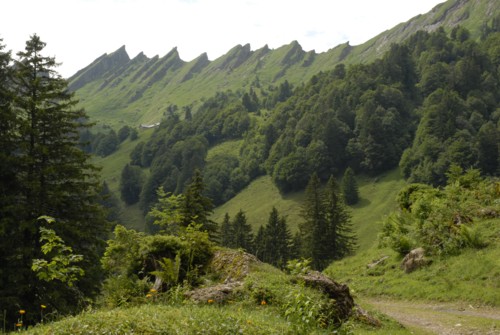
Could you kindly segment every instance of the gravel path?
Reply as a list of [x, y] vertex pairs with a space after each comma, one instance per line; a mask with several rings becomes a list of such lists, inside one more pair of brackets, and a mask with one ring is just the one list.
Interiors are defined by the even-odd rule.
[[403, 301], [372, 299], [366, 299], [366, 303], [370, 305], [375, 309], [391, 317], [406, 326], [423, 330], [430, 334], [451, 335], [500, 335], [500, 309], [496, 308], [481, 307], [464, 304], [440, 303], [423, 303]]

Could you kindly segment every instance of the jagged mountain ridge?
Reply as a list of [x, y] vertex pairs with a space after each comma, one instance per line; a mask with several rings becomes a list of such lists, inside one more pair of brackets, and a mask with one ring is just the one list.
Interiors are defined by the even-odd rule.
[[297, 84], [303, 82], [319, 72], [331, 69], [340, 62], [348, 63], [368, 62], [380, 56], [389, 48], [390, 44], [400, 42], [419, 30], [433, 31], [441, 27], [448, 30], [459, 24], [469, 29], [474, 37], [479, 35], [481, 24], [499, 12], [494, 0], [450, 0], [435, 7], [428, 13], [414, 18], [378, 35], [365, 43], [357, 46], [352, 46], [347, 42], [322, 53], [311, 51], [304, 51], [298, 42], [294, 41], [277, 49], [270, 49], [267, 45], [254, 51], [249, 44], [235, 46], [224, 55], [210, 62], [206, 53], [188, 62], [181, 59], [176, 47], [162, 57], [156, 56], [149, 58], [142, 53], [131, 59], [123, 46], [114, 52], [102, 55], [89, 65], [69, 78], [70, 89], [76, 91], [82, 105], [93, 119], [99, 122], [114, 125], [122, 123], [133, 125], [158, 122], [169, 104], [183, 105], [195, 104], [219, 91], [245, 89], [252, 86], [275, 84], [284, 80]]

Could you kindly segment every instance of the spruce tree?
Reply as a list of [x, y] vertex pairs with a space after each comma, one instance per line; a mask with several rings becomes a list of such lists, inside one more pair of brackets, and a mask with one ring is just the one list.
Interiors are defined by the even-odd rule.
[[299, 226], [302, 242], [302, 248], [301, 253], [304, 258], [310, 258], [312, 261], [312, 266], [316, 269], [321, 269], [323, 261], [327, 256], [327, 250], [328, 246], [325, 241], [327, 234], [327, 224], [325, 216], [325, 206], [323, 192], [322, 194], [320, 180], [315, 172], [310, 178], [305, 193], [305, 201], [301, 209], [301, 216], [303, 220]]
[[[17, 136], [15, 144], [16, 160], [16, 184], [19, 190], [15, 204], [17, 213], [15, 229], [9, 232], [9, 238], [15, 242], [15, 247], [11, 252], [16, 258], [16, 270], [4, 286], [16, 293], [15, 301], [11, 303], [26, 306], [33, 304], [37, 306], [48, 299], [54, 299], [53, 304], [59, 306], [61, 312], [70, 312], [79, 306], [78, 301], [83, 294], [89, 295], [97, 293], [101, 273], [99, 260], [109, 228], [102, 207], [99, 203], [99, 193], [101, 185], [97, 177], [97, 168], [90, 163], [89, 156], [79, 148], [79, 130], [88, 126], [85, 111], [76, 108], [77, 101], [67, 87], [67, 82], [54, 70], [58, 65], [53, 57], [47, 57], [42, 54], [45, 45], [36, 34], [26, 42], [25, 50], [17, 54], [11, 86], [15, 95], [12, 106], [16, 116], [15, 123], [11, 129]], [[37, 218], [42, 215], [47, 215], [57, 218], [53, 228], [58, 234], [76, 253], [84, 256], [83, 267], [85, 275], [76, 288], [70, 289], [62, 284], [41, 282], [35, 277], [31, 270], [32, 259], [41, 258], [39, 224]]]
[[201, 229], [209, 232], [212, 239], [216, 239], [217, 228], [217, 224], [209, 219], [214, 207], [211, 199], [203, 195], [205, 187], [203, 182], [203, 178], [200, 171], [196, 169], [191, 181], [191, 182], [184, 193], [184, 201], [181, 207], [182, 220], [181, 225], [185, 227], [189, 226], [192, 222], [196, 222], [197, 224], [201, 224]]
[[349, 166], [345, 171], [342, 179], [341, 186], [341, 190], [344, 200], [346, 204], [351, 205], [356, 204], [359, 200], [359, 196], [357, 183], [355, 177], [354, 172]]
[[276, 265], [279, 258], [279, 252], [277, 247], [279, 215], [277, 209], [273, 207], [269, 215], [268, 221], [265, 227], [264, 251], [263, 256], [263, 261], [271, 264]]
[[286, 223], [286, 219], [284, 217], [280, 217], [277, 209], [273, 207], [269, 216], [268, 222], [263, 230], [264, 238], [264, 249], [262, 253], [262, 260], [278, 267], [284, 267], [290, 256], [291, 236]]
[[[2, 193], [0, 195], [0, 205], [4, 204], [4, 201], [9, 201], [10, 196], [7, 193], [12, 190], [15, 180], [15, 157], [13, 154], [15, 150], [16, 137], [18, 132], [15, 125], [16, 121], [16, 116], [12, 108], [13, 94], [10, 81], [11, 79], [11, 67], [10, 69], [11, 57], [10, 52], [4, 52], [4, 45], [1, 44], [2, 40], [0, 38], [0, 149], [0, 189]], [[6, 206], [0, 206], [1, 211]]]
[[139, 167], [127, 164], [123, 169], [121, 174], [120, 185], [120, 189], [121, 199], [128, 205], [132, 205], [138, 202], [142, 188], [143, 179], [141, 170]]
[[261, 225], [259, 228], [254, 240], [254, 255], [260, 260], [265, 262], [267, 260], [265, 260], [267, 255], [266, 250], [266, 239], [267, 235], [266, 231], [265, 226]]
[[301, 256], [307, 258], [311, 258], [311, 266], [317, 270], [321, 270], [327, 267], [333, 260], [341, 258], [351, 252], [355, 246], [355, 238], [351, 230], [350, 220], [350, 216], [339, 194], [334, 178], [331, 176], [325, 190], [321, 189], [320, 179], [314, 173], [311, 177], [305, 192], [305, 201], [302, 207], [301, 215], [303, 219], [299, 227], [301, 242]]
[[325, 213], [328, 226], [327, 236], [329, 252], [327, 258], [328, 261], [324, 264], [326, 266], [333, 260], [339, 259], [351, 253], [354, 249], [356, 245], [356, 239], [352, 230], [351, 217], [336, 186], [335, 178], [331, 176], [326, 186], [325, 195], [325, 202], [326, 206]]
[[[11, 82], [12, 69], [10, 52], [4, 52], [4, 46], [0, 38], [0, 284], [0, 306], [12, 306], [21, 302], [18, 290], [28, 286], [22, 285], [23, 277], [28, 274], [26, 269], [19, 270], [19, 242], [20, 234], [18, 221], [24, 210], [16, 203], [21, 191], [16, 176], [19, 165], [19, 157], [14, 155], [19, 137], [19, 129], [16, 116], [12, 107], [14, 97]], [[6, 320], [13, 321], [15, 316], [7, 310]]]
[[253, 244], [253, 235], [251, 226], [247, 223], [247, 219], [245, 214], [241, 209], [235, 216], [233, 220], [232, 224], [234, 231], [234, 248], [241, 248], [248, 252], [253, 252], [254, 249]]
[[229, 215], [226, 211], [223, 221], [220, 226], [220, 242], [221, 246], [228, 247], [233, 247], [234, 245], [234, 230]]
[[285, 216], [281, 216], [278, 223], [277, 244], [276, 249], [279, 256], [277, 260], [276, 266], [281, 267], [279, 268], [284, 268], [289, 260], [292, 259], [292, 236], [288, 227]]
[[119, 220], [118, 219], [120, 209], [120, 205], [119, 200], [113, 192], [111, 192], [108, 185], [104, 180], [100, 194], [100, 204], [105, 208], [106, 212], [106, 219], [111, 222]]
[[1, 215], [3, 211], [8, 209], [10, 203], [15, 199], [16, 179], [16, 164], [17, 159], [14, 153], [16, 150], [16, 143], [18, 135], [18, 130], [16, 126], [16, 116], [12, 107], [13, 93], [11, 86], [11, 67], [10, 69], [11, 57], [10, 52], [4, 52], [4, 45], [1, 44], [2, 40], [0, 38], [0, 149], [0, 218], [5, 218], [9, 215]]

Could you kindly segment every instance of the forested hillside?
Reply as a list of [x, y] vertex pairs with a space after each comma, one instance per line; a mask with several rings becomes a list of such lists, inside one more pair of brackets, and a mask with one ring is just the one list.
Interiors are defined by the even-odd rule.
[[390, 47], [392, 43], [400, 43], [420, 30], [432, 32], [441, 27], [448, 33], [459, 24], [471, 31], [471, 39], [480, 38], [482, 24], [498, 14], [498, 5], [495, 0], [451, 0], [440, 4], [424, 15], [419, 15], [388, 30], [379, 34], [361, 45], [351, 45], [348, 41], [325, 52], [318, 53], [313, 50], [304, 50], [297, 40], [276, 49], [265, 46], [254, 49], [243, 41], [218, 59], [210, 60], [205, 53], [192, 60], [181, 60], [182, 50], [172, 49], [163, 56], [148, 57], [142, 53], [129, 56], [124, 46], [109, 54], [104, 54], [69, 78], [70, 89], [76, 91], [78, 97], [92, 119], [111, 126], [116, 130], [123, 125], [127, 125], [136, 127], [140, 124], [153, 124], [161, 120], [169, 105], [188, 106], [197, 107], [206, 99], [218, 92], [245, 90], [259, 84], [266, 88], [269, 84], [275, 86], [286, 80], [295, 86], [305, 82], [318, 72], [331, 70], [339, 63], [350, 64], [369, 63], [382, 56]]
[[[146, 213], [156, 199], [156, 191], [160, 186], [167, 192], [178, 193], [183, 191], [195, 169], [203, 170], [207, 193], [217, 205], [226, 202], [257, 176], [268, 174], [283, 193], [305, 188], [311, 173], [316, 173], [325, 182], [331, 174], [338, 176], [349, 166], [357, 173], [376, 175], [399, 165], [408, 181], [439, 185], [445, 182], [445, 173], [452, 163], [468, 168], [477, 167], [486, 175], [497, 175], [499, 167], [499, 73], [499, 43], [498, 20], [492, 20], [479, 40], [474, 40], [464, 27], [456, 27], [448, 35], [442, 28], [432, 33], [418, 32], [402, 44], [394, 44], [380, 59], [368, 64], [347, 65], [339, 64], [333, 70], [317, 73], [305, 84], [294, 87], [286, 81], [277, 86], [252, 86], [249, 90], [220, 92], [208, 99], [196, 110], [185, 109], [181, 116], [171, 108], [148, 142], [138, 144], [131, 155], [130, 165], [151, 169], [137, 198]], [[210, 148], [227, 141], [237, 142], [238, 149], [207, 156]]]
[[[206, 333], [350, 333], [354, 329], [379, 329], [381, 322], [357, 306], [351, 294], [372, 292], [410, 298], [433, 294], [434, 299], [466, 299], [498, 306], [498, 278], [498, 244], [500, 149], [500, 12], [493, 0], [452, 0], [355, 48], [344, 44], [322, 54], [303, 51], [297, 41], [273, 51], [266, 47], [253, 52], [249, 45], [239, 46], [213, 62], [205, 54], [186, 64], [175, 48], [165, 56], [150, 59], [141, 54], [131, 60], [124, 48], [100, 58], [66, 82], [57, 72], [55, 58], [44, 56], [45, 43], [35, 33], [26, 43], [25, 49], [14, 56], [0, 43], [0, 302], [4, 317], [3, 330], [24, 330], [38, 323], [47, 324], [32, 329], [36, 333], [116, 332], [143, 333], [165, 332]], [[297, 193], [289, 202], [295, 221], [292, 230], [287, 213], [274, 207], [251, 226], [240, 192], [257, 180], [274, 189], [252, 205]], [[426, 249], [422, 271], [403, 278], [399, 259], [418, 246]], [[114, 192], [147, 223], [143, 232], [121, 224]], [[475, 271], [462, 280], [467, 290], [453, 283], [459, 276], [442, 264], [450, 260]], [[88, 320], [49, 322], [89, 308]], [[213, 207], [230, 203], [236, 213], [217, 213], [222, 222], [214, 222]], [[443, 283], [418, 288], [420, 277], [433, 280], [445, 271]], [[385, 254], [371, 262], [376, 233]], [[474, 268], [464, 256], [476, 252], [484, 263]], [[329, 279], [322, 270], [352, 283], [355, 290]], [[103, 184], [96, 161], [106, 163]], [[398, 207], [381, 222], [375, 222], [394, 205]], [[352, 218], [356, 216], [366, 225], [353, 227]], [[396, 188], [408, 181], [393, 204]], [[111, 321], [100, 316], [111, 307]], [[344, 261], [358, 251], [359, 259]], [[358, 192], [357, 180], [361, 180], [363, 195]], [[245, 199], [261, 195], [252, 190]]]

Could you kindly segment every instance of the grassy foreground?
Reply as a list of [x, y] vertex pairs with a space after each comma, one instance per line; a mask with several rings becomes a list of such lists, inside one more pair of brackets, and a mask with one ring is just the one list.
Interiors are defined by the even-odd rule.
[[[170, 334], [282, 334], [300, 334], [294, 324], [285, 319], [276, 308], [269, 306], [258, 306], [254, 307], [237, 305], [229, 306], [207, 305], [166, 305], [153, 303], [136, 307], [89, 311], [77, 316], [64, 319], [60, 321], [32, 328], [22, 333], [31, 334]], [[339, 334], [418, 334], [402, 327], [395, 322], [385, 319], [383, 328], [371, 328], [360, 323], [351, 323], [342, 329], [337, 330]], [[307, 334], [333, 334], [331, 329], [308, 330]]]
[[[410, 300], [443, 301], [460, 301], [480, 305], [500, 306], [500, 219], [491, 219], [482, 222], [483, 236], [487, 236], [490, 242], [488, 246], [482, 249], [469, 249], [456, 256], [449, 256], [445, 258], [434, 258], [429, 266], [407, 274], [399, 268], [402, 260], [392, 249], [380, 249], [375, 246], [356, 255], [331, 264], [324, 272], [330, 276], [341, 282], [346, 282], [359, 296], [388, 296], [399, 299]], [[387, 256], [388, 258], [379, 265], [369, 269], [367, 265]]]
[[[232, 294], [230, 299], [220, 303], [213, 300], [195, 302], [184, 297], [184, 288], [175, 289], [169, 293], [158, 293], [151, 297], [136, 301], [133, 305], [110, 309], [103, 307], [96, 309], [90, 309], [78, 315], [24, 330], [27, 334], [242, 334], [413, 334], [408, 330], [381, 314], [373, 313], [382, 323], [381, 327], [371, 326], [356, 318], [352, 318], [339, 328], [326, 324], [324, 319], [317, 317], [326, 315], [323, 308], [331, 303], [326, 300], [323, 294], [294, 281], [292, 276], [278, 270], [269, 265], [260, 263], [252, 263], [250, 272], [244, 277], [242, 286]], [[210, 273], [205, 279], [205, 285], [209, 286], [222, 279]], [[233, 251], [237, 256], [239, 251]]]
[[[158, 295], [155, 300], [144, 299], [143, 303], [111, 309], [101, 307], [90, 309], [80, 315], [37, 326], [24, 332], [31, 334], [245, 334], [430, 334], [425, 330], [403, 326], [376, 311], [370, 301], [388, 297], [409, 301], [460, 301], [474, 306], [487, 305], [500, 307], [500, 219], [492, 219], [482, 222], [482, 235], [490, 241], [488, 246], [479, 250], [467, 250], [460, 255], [441, 259], [433, 259], [433, 263], [425, 268], [406, 275], [399, 267], [401, 259], [393, 250], [377, 248], [377, 235], [381, 227], [381, 218], [395, 207], [395, 195], [404, 184], [397, 170], [375, 179], [359, 178], [360, 203], [353, 208], [353, 223], [358, 236], [359, 248], [355, 255], [332, 264], [325, 272], [337, 281], [348, 284], [357, 302], [383, 323], [380, 328], [370, 326], [357, 319], [350, 320], [340, 328], [325, 328], [310, 324], [307, 317], [319, 300], [303, 287], [290, 287], [287, 275], [268, 265], [259, 266], [245, 281], [244, 288], [237, 298], [222, 304], [214, 303], [197, 303], [184, 299], [181, 291], [165, 296]], [[267, 221], [268, 209], [275, 205], [281, 212], [285, 208], [295, 210], [302, 194], [296, 194], [285, 198], [274, 191], [268, 179], [264, 177], [255, 181], [231, 203], [225, 205], [237, 208], [246, 204], [260, 209], [263, 222]], [[371, 269], [366, 266], [386, 256], [385, 261]], [[294, 215], [288, 211], [289, 222], [296, 224], [299, 217]], [[221, 207], [216, 214], [226, 212], [228, 207]], [[267, 300], [266, 304], [258, 303], [265, 295]], [[212, 279], [208, 276], [204, 285], [209, 285]], [[288, 207], [279, 207], [288, 202]]]

